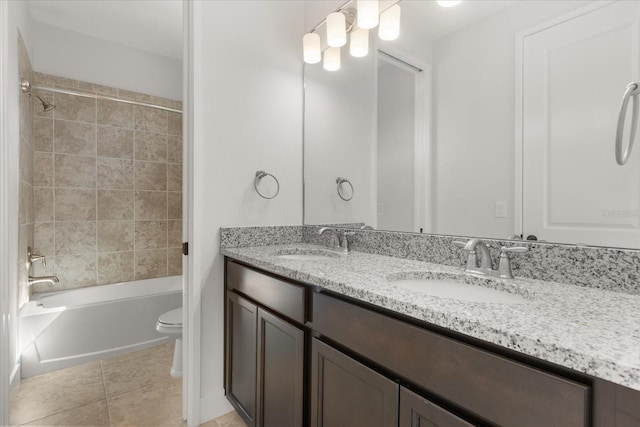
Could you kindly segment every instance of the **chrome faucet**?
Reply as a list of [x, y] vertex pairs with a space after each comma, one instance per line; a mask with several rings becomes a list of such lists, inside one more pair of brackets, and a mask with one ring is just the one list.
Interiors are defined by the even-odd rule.
[[55, 284], [59, 283], [59, 279], [55, 275], [53, 276], [42, 276], [38, 277], [30, 276], [28, 278], [28, 285], [31, 286], [41, 283], [48, 283], [52, 285]]
[[345, 253], [349, 251], [349, 245], [348, 241], [347, 236], [354, 235], [354, 232], [342, 231], [329, 227], [322, 227], [318, 232], [319, 235], [322, 235], [328, 232], [332, 234], [331, 244], [333, 247], [335, 249]]
[[[529, 247], [501, 247], [498, 270], [493, 269], [490, 251], [485, 242], [478, 238], [474, 238], [465, 243], [461, 241], [453, 241], [455, 245], [463, 248], [468, 253], [467, 264], [465, 270], [466, 273], [476, 275], [497, 277], [507, 279], [513, 279], [511, 264], [510, 253], [525, 253], [529, 251]], [[480, 262], [479, 262], [477, 253], [478, 249], [480, 252]]]

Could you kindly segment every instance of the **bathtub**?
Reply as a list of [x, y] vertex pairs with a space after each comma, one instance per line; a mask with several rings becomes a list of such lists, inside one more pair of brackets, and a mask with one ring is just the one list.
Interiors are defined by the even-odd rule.
[[19, 344], [21, 352], [21, 376], [24, 378], [169, 342], [172, 340], [156, 332], [155, 325], [159, 315], [182, 305], [182, 276], [167, 277], [83, 288], [66, 291], [34, 294], [29, 302], [22, 307], [19, 313]]

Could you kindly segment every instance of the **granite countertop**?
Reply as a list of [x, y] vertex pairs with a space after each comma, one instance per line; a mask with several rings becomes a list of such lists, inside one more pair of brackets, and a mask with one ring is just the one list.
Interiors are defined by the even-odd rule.
[[485, 284], [522, 295], [528, 303], [510, 305], [504, 304], [469, 302], [431, 296], [397, 287], [389, 282], [388, 278], [412, 277], [424, 272], [440, 275], [461, 274], [461, 269], [443, 265], [352, 251], [348, 254], [324, 260], [296, 260], [279, 258], [279, 254], [322, 250], [326, 248], [308, 244], [261, 246], [220, 249], [222, 254], [276, 274], [320, 287], [436, 325], [618, 384], [640, 391], [640, 296], [585, 287], [520, 278], [510, 280], [482, 279]]

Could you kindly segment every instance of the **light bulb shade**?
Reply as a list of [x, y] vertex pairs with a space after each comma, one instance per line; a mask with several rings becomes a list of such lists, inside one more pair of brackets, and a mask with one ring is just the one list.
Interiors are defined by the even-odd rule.
[[346, 20], [344, 15], [340, 12], [335, 12], [328, 15], [326, 21], [327, 44], [331, 47], [340, 47], [346, 44], [347, 39], [346, 34]]
[[321, 43], [320, 36], [316, 33], [308, 33], [303, 36], [303, 52], [304, 62], [309, 64], [313, 64], [317, 63], [321, 61]]
[[379, 7], [378, 0], [357, 0], [357, 27], [364, 29], [369, 29], [373, 28], [377, 26], [379, 21]]
[[380, 15], [380, 23], [378, 33], [380, 39], [387, 41], [394, 40], [398, 38], [400, 30], [400, 25], [401, 9], [399, 5], [395, 4]]
[[451, 7], [455, 6], [461, 2], [461, 0], [439, 0], [437, 1], [438, 5], [439, 5], [443, 7]]
[[368, 54], [369, 46], [369, 30], [365, 29], [359, 29], [351, 32], [350, 47], [350, 54], [354, 57], [363, 57]]
[[326, 49], [324, 53], [323, 68], [328, 71], [336, 71], [340, 69], [340, 47], [330, 47]]

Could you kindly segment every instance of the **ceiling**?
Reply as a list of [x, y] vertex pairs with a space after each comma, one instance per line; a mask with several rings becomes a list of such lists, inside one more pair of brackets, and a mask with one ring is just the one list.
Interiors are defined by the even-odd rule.
[[45, 23], [80, 33], [103, 40], [178, 60], [182, 60], [183, 41], [182, 26], [182, 0], [76, 0], [28, 0], [32, 21]]

